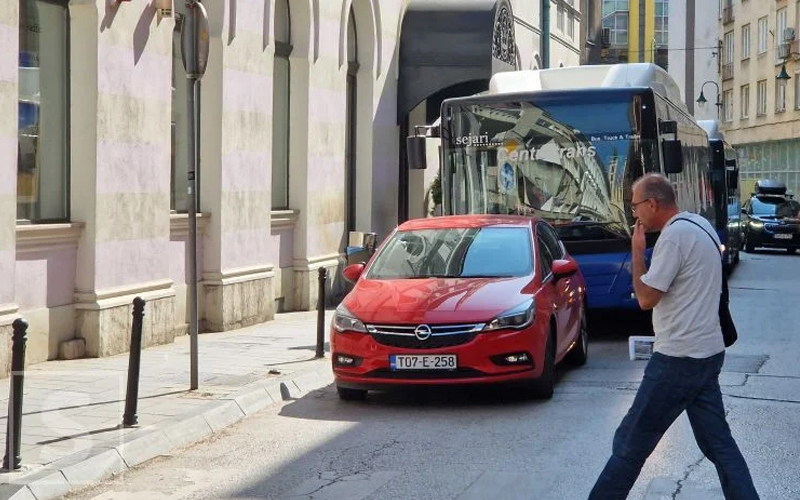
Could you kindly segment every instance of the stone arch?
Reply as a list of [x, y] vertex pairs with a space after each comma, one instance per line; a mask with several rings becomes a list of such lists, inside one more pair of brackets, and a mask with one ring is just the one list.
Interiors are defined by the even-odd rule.
[[358, 37], [357, 41], [358, 49], [358, 59], [361, 66], [369, 69], [371, 73], [375, 75], [379, 74], [381, 33], [377, 29], [378, 21], [375, 16], [379, 11], [374, 7], [378, 0], [344, 0], [340, 18], [339, 63], [339, 69], [347, 65], [347, 27], [351, 7], [354, 14]]
[[[290, 17], [293, 51], [293, 57], [309, 58], [311, 48], [317, 33], [312, 0], [289, 0]], [[275, 18], [276, 0], [264, 0], [264, 48], [273, 45], [275, 41]]]

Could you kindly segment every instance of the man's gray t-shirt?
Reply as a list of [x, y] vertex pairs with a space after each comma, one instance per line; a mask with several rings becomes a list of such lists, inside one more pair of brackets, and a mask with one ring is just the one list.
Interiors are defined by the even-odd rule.
[[[641, 278], [642, 283], [665, 293], [653, 310], [653, 324], [655, 335], [654, 351], [665, 355], [677, 357], [705, 358], [722, 352], [725, 348], [720, 326], [718, 312], [722, 281], [719, 247], [720, 243], [715, 230], [705, 218], [688, 212], [681, 212], [668, 221], [657, 240], [649, 269]], [[678, 220], [680, 218], [689, 219], [701, 225], [714, 239], [715, 245], [706, 233], [691, 222]]]

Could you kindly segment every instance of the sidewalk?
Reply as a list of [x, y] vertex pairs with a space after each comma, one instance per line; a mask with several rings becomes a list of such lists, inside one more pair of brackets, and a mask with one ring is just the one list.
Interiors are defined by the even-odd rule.
[[[56, 498], [72, 490], [87, 486], [174, 449], [194, 443], [273, 403], [328, 385], [332, 380], [329, 358], [315, 360], [317, 312], [280, 313], [273, 321], [230, 332], [200, 334], [199, 339], [199, 390], [189, 392], [189, 336], [179, 337], [173, 344], [148, 348], [142, 351], [136, 428], [121, 427], [126, 397], [128, 354], [105, 358], [45, 362], [28, 368], [25, 373], [21, 449], [22, 469], [14, 472], [0, 472], [0, 500], [42, 500]], [[0, 423], [2, 430], [0, 450], [4, 455], [10, 379], [0, 380]], [[326, 313], [326, 339], [333, 310]]]

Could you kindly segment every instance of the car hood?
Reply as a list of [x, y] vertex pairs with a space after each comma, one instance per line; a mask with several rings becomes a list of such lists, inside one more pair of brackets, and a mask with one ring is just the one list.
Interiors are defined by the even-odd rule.
[[485, 322], [532, 297], [533, 289], [531, 277], [517, 278], [435, 278], [392, 280], [376, 280], [360, 279], [342, 303], [350, 312], [365, 323], [379, 324], [462, 323]]

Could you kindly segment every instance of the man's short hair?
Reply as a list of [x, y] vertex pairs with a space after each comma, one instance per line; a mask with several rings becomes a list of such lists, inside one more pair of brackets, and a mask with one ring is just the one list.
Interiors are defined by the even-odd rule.
[[668, 178], [661, 174], [657, 173], [648, 173], [643, 176], [634, 183], [633, 188], [641, 184], [642, 194], [644, 199], [652, 198], [656, 200], [660, 203], [667, 206], [676, 206], [676, 196], [675, 191], [671, 182]]

